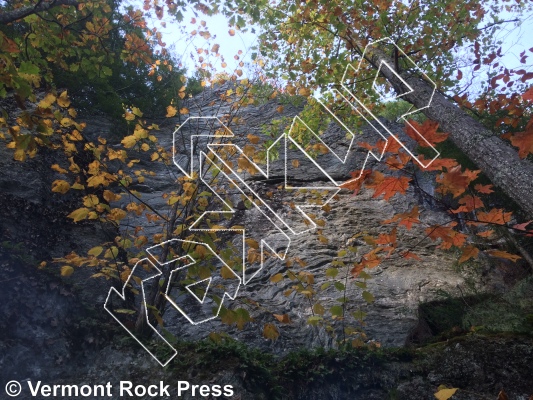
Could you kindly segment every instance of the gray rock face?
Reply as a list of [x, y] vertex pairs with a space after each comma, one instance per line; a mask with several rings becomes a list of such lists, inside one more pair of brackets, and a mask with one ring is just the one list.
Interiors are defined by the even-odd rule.
[[[218, 319], [199, 325], [192, 325], [176, 310], [169, 307], [165, 315], [165, 328], [179, 339], [196, 341], [212, 332], [226, 332], [239, 342], [279, 356], [300, 348], [336, 347], [345, 327], [362, 328], [370, 340], [375, 340], [385, 347], [396, 347], [432, 335], [431, 327], [420, 318], [420, 305], [441, 299], [443, 295], [457, 297], [463, 302], [463, 293], [506, 291], [509, 284], [484, 264], [479, 270], [454, 268], [456, 254], [437, 249], [435, 243], [422, 239], [425, 232], [415, 226], [412, 230], [398, 229], [399, 249], [417, 252], [420, 260], [392, 257], [368, 272], [373, 277], [365, 283], [374, 300], [370, 305], [362, 297], [363, 289], [354, 285], [348, 270], [371, 248], [364, 236], [388, 232], [390, 227], [382, 223], [397, 213], [419, 206], [422, 220], [433, 224], [446, 222], [446, 215], [412, 187], [405, 196], [397, 196], [389, 201], [374, 198], [365, 190], [355, 196], [349, 191], [340, 191], [328, 212], [319, 207], [309, 211], [325, 223], [320, 228], [325, 244], [315, 231], [293, 236], [287, 229], [280, 230], [291, 238], [287, 259], [293, 260], [292, 271], [312, 274], [316, 293], [311, 302], [303, 295], [289, 291], [296, 283], [287, 278], [273, 284], [269, 279], [276, 274], [287, 274], [289, 268], [284, 261], [269, 256], [260, 272], [241, 289], [235, 304], [248, 310], [254, 320], [241, 330], [225, 325]], [[79, 205], [79, 196], [51, 194], [51, 182], [61, 177], [49, 169], [51, 164], [65, 162], [60, 155], [45, 151], [25, 163], [12, 162], [9, 150], [0, 149], [0, 381], [40, 379], [56, 383], [99, 383], [133, 378], [150, 384], [161, 379], [177, 384], [175, 374], [158, 366], [102, 309], [111, 283], [89, 277], [95, 270], [81, 268], [71, 277], [66, 279], [36, 271], [40, 260], [63, 256], [71, 251], [83, 254], [91, 247], [113, 239], [134, 226], [142, 226], [145, 235], [162, 233], [160, 225], [148, 223], [144, 215], [127, 217], [119, 231], [87, 222], [72, 224], [65, 216]], [[461, 385], [492, 397], [509, 381], [517, 382], [514, 398], [523, 398], [530, 388], [525, 383], [532, 381], [526, 367], [531, 359], [531, 341], [519, 340], [514, 344], [475, 340], [470, 343], [446, 346], [442, 356], [435, 355], [421, 363], [397, 360], [356, 371], [345, 368], [344, 359], [323, 367], [329, 374], [321, 383], [304, 388], [293, 377], [294, 393], [283, 394], [282, 398], [339, 399], [350, 398], [430, 398], [439, 384]], [[235, 142], [244, 147], [249, 133], [267, 141], [262, 128], [271, 124], [274, 118], [295, 116], [302, 108], [286, 104], [280, 114], [276, 99], [258, 106], [247, 105], [236, 110], [217, 96], [226, 90], [215, 87], [186, 103], [193, 116], [219, 116], [236, 134]], [[299, 168], [291, 168], [289, 183], [295, 186], [321, 187], [332, 182], [316, 166], [316, 161], [335, 182], [347, 180], [367, 157], [367, 150], [356, 147], [343, 164], [331, 154], [319, 154], [313, 162], [296, 149], [289, 149], [288, 160], [298, 160]], [[285, 164], [279, 160], [272, 162], [269, 177], [246, 175], [246, 185], [263, 196], [272, 191], [268, 204], [285, 220], [300, 228], [304, 227], [290, 203], [307, 204], [313, 199], [310, 193], [279, 189], [284, 180]], [[136, 153], [140, 167], [154, 173], [143, 182], [131, 185], [144, 202], [163, 215], [171, 209], [163, 194], [177, 189], [178, 167], [149, 162], [149, 153]], [[178, 378], [201, 384], [208, 380], [221, 384], [232, 383], [242, 399], [273, 398], [255, 381], [249, 383], [247, 371], [242, 360], [231, 358], [232, 365], [219, 365], [216, 372], [203, 373], [204, 364], [197, 365], [195, 371], [180, 372]], [[278, 252], [287, 244], [284, 235], [254, 207], [247, 207], [237, 192], [231, 197], [237, 211], [229, 223], [244, 226], [252, 237], [265, 239]], [[348, 318], [332, 320], [328, 310], [324, 322], [314, 326], [307, 323], [317, 301], [327, 310], [338, 303], [342, 296]], [[184, 122], [184, 117], [160, 122], [159, 144], [170, 151], [175, 124]], [[92, 118], [86, 133], [91, 140], [107, 135], [114, 125], [102, 118]], [[324, 134], [334, 151], [346, 151], [345, 132], [332, 124]], [[325, 275], [340, 251], [350, 247], [358, 248], [345, 259], [347, 265], [335, 278]], [[481, 303], [475, 303], [464, 316], [465, 324], [482, 325], [488, 317], [477, 310], [492, 311]], [[262, 337], [264, 323], [277, 324], [280, 338], [273, 342]], [[372, 127], [363, 127], [356, 141], [374, 142], [378, 137]], [[531, 292], [531, 284], [520, 286], [506, 298], [513, 302]], [[272, 314], [288, 314], [291, 324], [280, 324]], [[382, 121], [405, 141], [400, 125]], [[352, 312], [366, 312], [363, 326], [351, 316]], [[422, 177], [425, 192], [432, 192], [431, 177]], [[505, 369], [498, 362], [512, 358], [514, 367]], [[383, 165], [375, 161], [367, 163], [366, 168], [384, 169]], [[347, 282], [346, 296], [333, 285]], [[485, 346], [490, 349], [490, 360], [482, 357]], [[508, 303], [492, 312], [508, 312]], [[505, 323], [510, 326], [520, 318], [518, 314]], [[199, 132], [183, 128], [184, 136]], [[93, 319], [87, 308], [100, 317]], [[125, 195], [121, 208], [130, 200]], [[46, 267], [57, 272], [57, 265]], [[331, 286], [318, 291], [325, 283]]]
[[[346, 268], [334, 280], [325, 274], [339, 251], [355, 245], [358, 250], [349, 261], [353, 263], [372, 248], [361, 239], [363, 235], [385, 233], [391, 229], [382, 223], [397, 213], [409, 210], [417, 204], [421, 208], [421, 220], [432, 223], [445, 222], [445, 214], [435, 209], [413, 188], [404, 196], [397, 196], [389, 201], [373, 198], [365, 190], [356, 196], [344, 189], [331, 204], [331, 211], [327, 213], [318, 208], [312, 211], [318, 218], [326, 221], [321, 234], [329, 240], [327, 244], [321, 243], [316, 232], [290, 236], [289, 258], [299, 257], [306, 267], [292, 267], [296, 273], [303, 271], [313, 273], [316, 289], [328, 282], [332, 284], [328, 289], [318, 292], [311, 302], [302, 295], [287, 292], [295, 283], [287, 279], [274, 284], [268, 280], [276, 274], [288, 272], [285, 262], [277, 259], [269, 259], [260, 273], [251, 281], [240, 289], [238, 303], [248, 309], [254, 320], [241, 331], [226, 326], [217, 319], [201, 325], [191, 325], [177, 312], [171, 308], [165, 314], [166, 329], [184, 339], [204, 338], [211, 331], [225, 331], [243, 342], [276, 353], [283, 353], [300, 347], [333, 346], [342, 336], [342, 329], [346, 326], [361, 327], [351, 316], [344, 321], [332, 321], [326, 312], [327, 324], [332, 324], [336, 334], [328, 333], [324, 327], [308, 325], [307, 319], [313, 315], [312, 303], [319, 301], [326, 310], [339, 303], [338, 298], [345, 295], [332, 286], [336, 281], [347, 283], [346, 302], [346, 316], [358, 310], [366, 313], [364, 330], [369, 337], [385, 346], [401, 346], [406, 343], [418, 321], [418, 303], [435, 300], [442, 294], [457, 296], [465, 286], [466, 282], [484, 291], [481, 276], [452, 268], [457, 255], [436, 249], [436, 244], [422, 239], [425, 233], [415, 226], [412, 230], [399, 229], [398, 236], [401, 251], [409, 249], [417, 253], [421, 260], [394, 257], [369, 272], [373, 277], [366, 283], [375, 300], [370, 306], [362, 297], [362, 290], [355, 286]], [[186, 104], [192, 117], [218, 117], [237, 135], [233, 141], [243, 147], [247, 142], [246, 135], [251, 133], [266, 141], [262, 128], [275, 118], [295, 116], [301, 109], [285, 104], [281, 115], [275, 100], [259, 106], [245, 106], [236, 111], [221, 103], [216, 90], [211, 89]], [[331, 183], [326, 175], [316, 167], [315, 161], [337, 182], [348, 180], [352, 171], [362, 167], [369, 151], [355, 145], [343, 164], [330, 153], [318, 155], [315, 160], [308, 159], [298, 149], [289, 149], [288, 160], [299, 160], [299, 167], [290, 169], [289, 183], [295, 186], [320, 187]], [[269, 204], [286, 220], [290, 220], [290, 202], [304, 203], [305, 195], [278, 189], [284, 178], [285, 165], [281, 159], [271, 163], [269, 178], [257, 174], [250, 176], [245, 181], [258, 193], [274, 192]], [[163, 214], [171, 210], [162, 195], [175, 187], [175, 179], [180, 176], [179, 170], [148, 162], [145, 154], [139, 154], [141, 166], [155, 172], [154, 176], [148, 176], [142, 186], [142, 199]], [[239, 209], [231, 221], [231, 225], [243, 225], [256, 238], [264, 238], [267, 242], [279, 244], [279, 230], [265, 220], [257, 208]], [[336, 153], [346, 152], [345, 132], [337, 125], [331, 125], [323, 135]], [[262, 338], [262, 328], [265, 323], [276, 323], [282, 335], [273, 343]], [[157, 135], [161, 146], [171, 151], [173, 125], [168, 123]], [[145, 233], [157, 233], [161, 228], [150, 224], [142, 217], [127, 218], [127, 225], [142, 225]], [[362, 129], [355, 141], [375, 142], [379, 137], [371, 126]], [[191, 134], [207, 134], [197, 126], [184, 124], [180, 130], [187, 144]], [[382, 121], [390, 130], [407, 140], [400, 125]], [[272, 314], [289, 314], [292, 324], [278, 324]], [[383, 169], [383, 165], [370, 158], [365, 167]], [[179, 163], [187, 166], [186, 155], [190, 149], [186, 144]], [[240, 197], [236, 195], [232, 204], [239, 205]], [[183, 118], [170, 121], [177, 124], [185, 122]]]

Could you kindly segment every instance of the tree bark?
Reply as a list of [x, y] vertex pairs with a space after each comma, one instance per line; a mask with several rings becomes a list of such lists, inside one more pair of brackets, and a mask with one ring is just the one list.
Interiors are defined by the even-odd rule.
[[40, 0], [35, 6], [31, 7], [26, 7], [20, 8], [10, 11], [0, 13], [0, 23], [7, 24], [19, 20], [28, 16], [39, 12], [46, 11], [52, 8], [63, 5], [72, 6], [76, 6], [80, 3], [76, 0], [60, 0], [44, 1]]
[[[427, 117], [439, 123], [441, 129], [449, 134], [449, 138], [473, 161], [494, 184], [500, 188], [521, 207], [524, 212], [533, 218], [533, 163], [525, 159], [520, 159], [516, 150], [452, 102], [442, 94], [436, 91], [433, 96], [430, 107], [421, 110]], [[411, 94], [406, 94], [401, 98], [421, 109], [427, 105], [433, 91], [433, 85], [420, 77], [415, 75], [403, 72], [398, 73], [414, 90]], [[365, 59], [377, 68], [384, 60], [391, 67], [394, 63], [386, 53], [375, 47], [365, 53]], [[382, 68], [381, 72], [398, 93], [403, 93], [405, 86], [389, 68]]]

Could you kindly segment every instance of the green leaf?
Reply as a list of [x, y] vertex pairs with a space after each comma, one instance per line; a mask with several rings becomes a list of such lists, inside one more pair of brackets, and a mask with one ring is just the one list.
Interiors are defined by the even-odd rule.
[[333, 317], [342, 317], [343, 315], [343, 307], [339, 305], [335, 305], [330, 308], [330, 311]]
[[334, 287], [339, 291], [343, 291], [345, 290], [345, 286], [342, 282], [338, 282], [338, 281], [334, 283]]
[[326, 271], [326, 276], [328, 277], [335, 278], [338, 274], [338, 269], [336, 268], [328, 268]]
[[375, 298], [374, 297], [370, 292], [366, 291], [365, 290], [362, 294], [362, 295], [364, 299], [367, 303], [371, 303], [374, 302]]
[[319, 303], [316, 303], [313, 307], [313, 309], [314, 313], [319, 315], [323, 315], [325, 311], [324, 307]]
[[117, 313], [128, 314], [135, 314], [136, 312], [135, 310], [125, 309], [114, 309], [116, 310], [112, 310]]
[[39, 68], [31, 62], [23, 61], [18, 69], [19, 74], [20, 73], [27, 74], [38, 75], [40, 72]]

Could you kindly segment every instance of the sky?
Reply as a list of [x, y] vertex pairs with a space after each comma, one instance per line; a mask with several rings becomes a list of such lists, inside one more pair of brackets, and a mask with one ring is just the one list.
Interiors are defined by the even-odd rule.
[[[187, 68], [189, 76], [193, 75], [202, 57], [204, 63], [210, 62], [218, 72], [225, 71], [231, 74], [237, 69], [243, 70], [241, 78], [251, 77], [252, 73], [247, 67], [252, 66], [251, 54], [257, 51], [254, 47], [257, 43], [257, 35], [253, 33], [249, 27], [247, 32], [235, 30], [233, 36], [229, 33], [231, 28], [224, 16], [220, 15], [209, 17], [199, 13], [195, 14], [193, 8], [188, 9], [181, 24], [166, 19], [166, 27], [161, 27], [161, 22], [154, 18], [151, 23], [163, 32], [163, 40], [172, 53], [182, 60], [183, 66]], [[525, 65], [520, 64], [519, 52], [533, 47], [533, 15], [522, 16], [522, 25], [514, 28], [514, 24], [504, 24], [495, 36], [496, 40], [501, 40], [503, 57], [501, 63], [510, 69], [519, 67], [529, 69], [533, 64], [533, 53], [529, 52], [530, 58]], [[469, 88], [469, 92], [475, 92], [481, 85], [481, 81], [486, 79], [486, 70], [480, 70], [475, 74], [470, 67], [463, 70], [464, 79], [473, 79], [473, 83]], [[207, 41], [205, 36], [191, 35], [193, 31], [200, 32], [208, 30], [211, 36]], [[457, 54], [466, 57], [471, 53], [466, 49], [460, 49]], [[219, 45], [219, 57], [210, 51], [215, 44]], [[504, 20], [514, 18], [510, 14], [504, 13], [499, 17]], [[203, 51], [198, 54], [198, 48], [207, 50], [208, 55]]]

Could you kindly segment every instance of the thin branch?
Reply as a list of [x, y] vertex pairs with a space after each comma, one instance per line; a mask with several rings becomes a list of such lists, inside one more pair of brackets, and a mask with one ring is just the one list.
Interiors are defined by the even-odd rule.
[[54, 0], [46, 2], [41, 1], [34, 6], [26, 7], [0, 13], [0, 24], [8, 24], [16, 21], [36, 13], [48, 10], [55, 7], [64, 5], [69, 6], [78, 6], [80, 3], [76, 0]]

